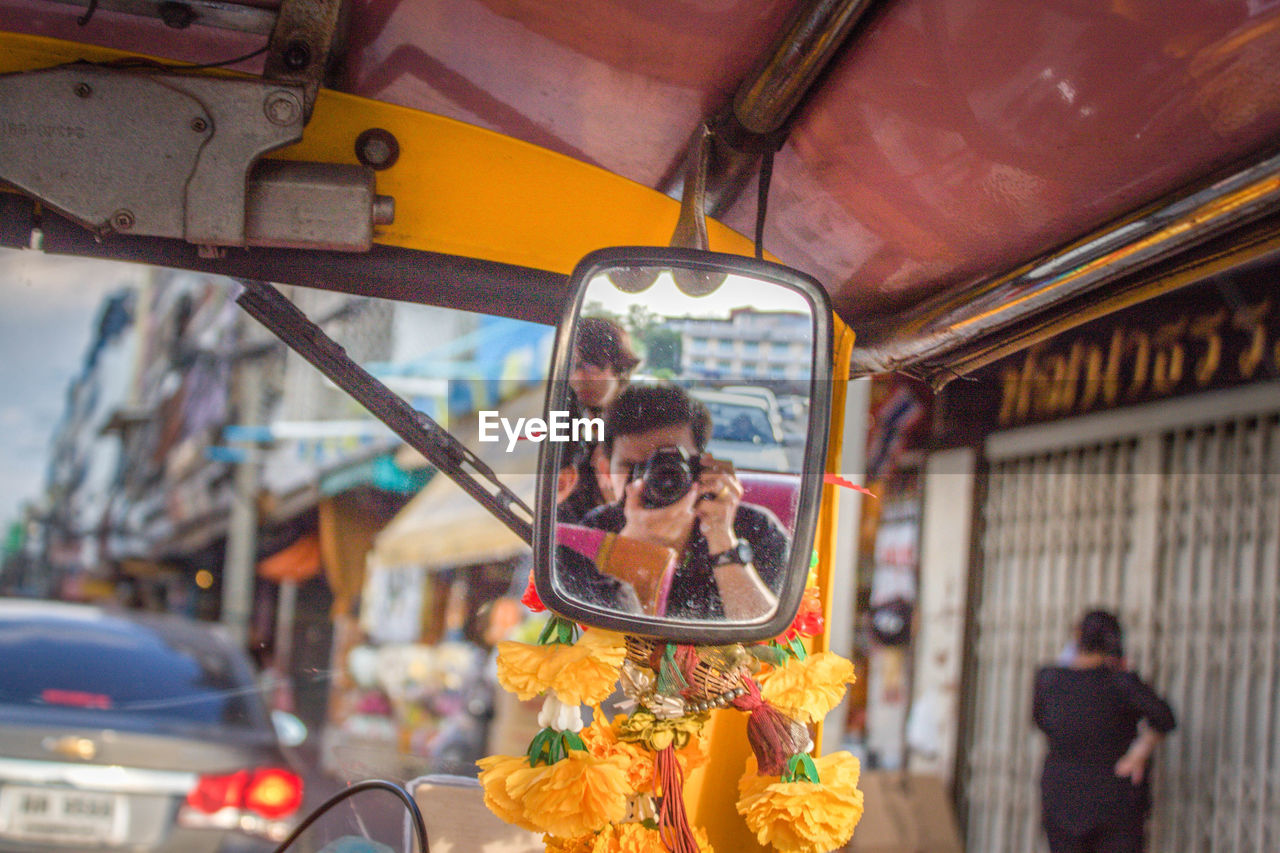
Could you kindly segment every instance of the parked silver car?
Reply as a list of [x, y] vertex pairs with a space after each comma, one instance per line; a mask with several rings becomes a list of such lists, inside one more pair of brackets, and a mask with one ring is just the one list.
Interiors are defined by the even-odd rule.
[[0, 850], [13, 851], [126, 848], [132, 851], [228, 851], [268, 849], [288, 832], [302, 802], [303, 781], [287, 763], [247, 658], [207, 626], [180, 619], [76, 605], [0, 598]]

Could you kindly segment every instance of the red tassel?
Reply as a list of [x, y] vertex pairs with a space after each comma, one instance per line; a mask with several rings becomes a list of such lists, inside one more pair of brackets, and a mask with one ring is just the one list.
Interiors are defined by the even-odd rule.
[[677, 665], [686, 682], [691, 685], [695, 683], [695, 676], [700, 660], [700, 656], [696, 647], [688, 645], [677, 645], [674, 656]]
[[753, 679], [743, 678], [743, 684], [747, 692], [734, 700], [734, 707], [750, 713], [747, 728], [747, 736], [757, 760], [760, 775], [781, 776], [789, 758], [803, 749], [808, 739], [808, 731], [804, 726], [788, 717], [766, 702], [761, 696], [758, 684]]
[[656, 753], [655, 770], [661, 793], [661, 803], [659, 809], [659, 833], [664, 844], [671, 853], [698, 853], [699, 849], [694, 835], [689, 825], [683, 795], [683, 775], [672, 744]]

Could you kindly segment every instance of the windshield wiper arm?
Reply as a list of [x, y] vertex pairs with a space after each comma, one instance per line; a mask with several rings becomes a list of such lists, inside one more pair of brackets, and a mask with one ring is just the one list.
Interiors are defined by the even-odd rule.
[[426, 414], [416, 410], [348, 356], [345, 350], [271, 284], [257, 280], [236, 278], [245, 289], [235, 300], [240, 306], [282, 341], [363, 406], [410, 446], [421, 453], [442, 473], [450, 478], [525, 542], [532, 544], [532, 510], [513, 492], [498, 479], [494, 471], [473, 452]]

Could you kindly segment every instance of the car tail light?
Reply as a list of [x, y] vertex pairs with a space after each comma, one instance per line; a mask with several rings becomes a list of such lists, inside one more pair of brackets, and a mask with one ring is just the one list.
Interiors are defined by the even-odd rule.
[[199, 778], [196, 788], [189, 793], [186, 800], [187, 805], [205, 814], [211, 814], [226, 808], [241, 808], [244, 802], [244, 791], [249, 780], [249, 771], [242, 771], [221, 775], [206, 775]]
[[244, 793], [244, 807], [272, 820], [293, 814], [301, 805], [303, 797], [303, 781], [295, 774], [285, 770], [272, 768], [255, 771]]
[[294, 814], [301, 806], [304, 789], [303, 780], [291, 771], [278, 768], [262, 768], [251, 771], [243, 770], [227, 774], [201, 776], [196, 785], [189, 793], [179, 815], [179, 824], [195, 827], [235, 828], [278, 839], [284, 836], [284, 825], [279, 821]]

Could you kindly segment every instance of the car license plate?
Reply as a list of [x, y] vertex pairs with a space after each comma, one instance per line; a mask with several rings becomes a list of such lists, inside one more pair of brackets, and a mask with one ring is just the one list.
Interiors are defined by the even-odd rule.
[[92, 843], [117, 844], [123, 842], [127, 823], [127, 800], [122, 795], [61, 789], [4, 785], [0, 790], [0, 837], [24, 840], [72, 844]]

